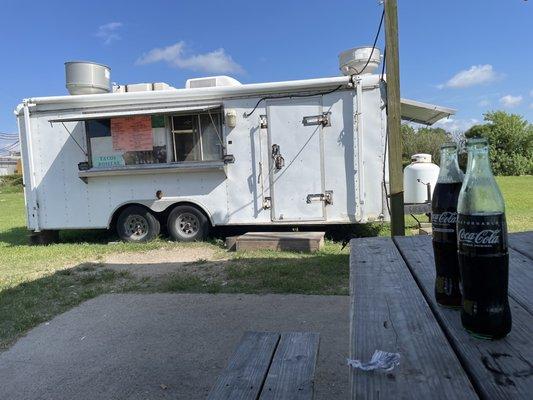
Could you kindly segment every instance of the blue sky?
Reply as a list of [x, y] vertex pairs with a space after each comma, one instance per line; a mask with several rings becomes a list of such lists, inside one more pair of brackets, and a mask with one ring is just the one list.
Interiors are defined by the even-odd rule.
[[[23, 4], [19, 1], [5, 0], [1, 2], [0, 52], [3, 56], [0, 77], [0, 132], [16, 133], [16, 121], [11, 111], [25, 97], [66, 94], [63, 63], [68, 60], [85, 59], [108, 64], [112, 69], [112, 80], [121, 83], [163, 81], [182, 88], [186, 78], [220, 74], [230, 75], [245, 83], [311, 78], [339, 75], [337, 56], [343, 49], [372, 43], [382, 8], [377, 0], [325, 1], [277, 1], [253, 2], [248, 0], [204, 1], [43, 1]], [[402, 97], [458, 108], [457, 116], [442, 125], [452, 130], [463, 129], [481, 120], [483, 111], [502, 109], [518, 113], [533, 121], [533, 3], [521, 0], [449, 0], [445, 1], [399, 0], [400, 59]], [[378, 45], [383, 49], [383, 35]]]

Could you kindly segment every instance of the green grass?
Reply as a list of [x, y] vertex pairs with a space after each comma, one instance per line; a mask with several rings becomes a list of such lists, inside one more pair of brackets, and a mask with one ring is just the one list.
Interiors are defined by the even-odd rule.
[[[305, 254], [290, 252], [260, 251], [253, 251], [235, 253], [231, 255], [231, 259], [223, 262], [223, 274], [212, 278], [204, 278], [188, 275], [175, 275], [154, 286], [148, 286], [146, 290], [167, 291], [179, 291], [221, 293], [288, 293], [311, 294], [331, 294], [348, 295], [349, 257], [349, 251], [347, 247], [343, 249], [340, 244], [327, 241], [323, 249], [315, 254]], [[210, 262], [206, 262], [204, 266], [208, 269]], [[214, 262], [220, 265], [222, 262]]]
[[[145, 244], [117, 243], [107, 244], [117, 239], [106, 232], [61, 232], [61, 243], [48, 246], [29, 246], [25, 220], [23, 194], [19, 193], [0, 193], [0, 349], [5, 348], [27, 330], [84, 301], [104, 293], [133, 291], [144, 292], [221, 292], [272, 293], [347, 294], [348, 270], [348, 248], [341, 250], [341, 244], [328, 241], [324, 249], [313, 255], [284, 252], [273, 252], [265, 251], [238, 253], [227, 253], [220, 242], [202, 243], [173, 243], [161, 239]], [[137, 252], [163, 248], [174, 249], [195, 246], [207, 247], [215, 251], [217, 257], [226, 257], [221, 261], [202, 260], [192, 263], [201, 270], [208, 270], [212, 264], [222, 264], [222, 272], [210, 277], [188, 274], [167, 276], [163, 278], [136, 278], [128, 273], [112, 271], [101, 264], [106, 254], [121, 252]]]
[[[108, 244], [109, 240], [115, 239], [106, 232], [66, 232], [60, 236], [62, 243], [48, 246], [28, 246], [28, 233], [25, 227], [25, 219], [23, 194], [16, 193], [0, 193], [0, 349], [6, 347], [17, 337], [32, 327], [88, 299], [104, 293], [136, 290], [141, 283], [126, 273], [119, 273], [102, 267], [99, 263], [105, 255], [115, 252], [134, 252], [178, 246], [211, 246], [217, 248], [214, 244], [180, 244], [159, 240], [145, 244], [118, 243]], [[93, 264], [86, 265], [88, 261], [93, 261]]]
[[521, 176], [495, 177], [501, 190], [506, 204], [506, 215], [509, 231], [513, 232], [533, 230], [533, 176]]
[[[0, 186], [0, 349], [8, 346], [18, 337], [36, 325], [86, 300], [105, 293], [134, 291], [142, 292], [271, 293], [333, 294], [348, 294], [348, 248], [342, 249], [340, 243], [327, 241], [324, 249], [315, 254], [263, 251], [236, 253], [227, 253], [219, 242], [195, 244], [172, 243], [161, 239], [147, 244], [107, 243], [116, 239], [107, 232], [61, 232], [61, 243], [48, 246], [28, 246], [23, 196], [17, 186]], [[185, 273], [157, 278], [137, 278], [126, 272], [116, 272], [106, 268], [102, 261], [106, 254], [118, 252], [137, 252], [155, 249], [178, 249], [190, 246], [210, 247], [220, 260], [201, 260], [193, 263], [198, 273]], [[509, 231], [533, 230], [533, 176], [520, 177], [502, 177], [497, 180], [506, 200]], [[387, 224], [356, 226], [354, 233], [359, 236], [391, 234]], [[415, 221], [410, 217], [406, 217], [406, 226], [415, 227]]]

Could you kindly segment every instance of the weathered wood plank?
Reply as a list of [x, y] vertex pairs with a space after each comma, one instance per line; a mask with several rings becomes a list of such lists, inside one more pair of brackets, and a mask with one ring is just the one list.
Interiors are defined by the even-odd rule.
[[[434, 298], [434, 288], [435, 270], [431, 238], [425, 237], [394, 237], [395, 241], [430, 305], [444, 328], [463, 364], [467, 369], [477, 389], [484, 398], [497, 399], [530, 399], [533, 392], [533, 339], [532, 332], [533, 320], [531, 314], [519, 304], [510, 296], [510, 304], [513, 317], [513, 328], [508, 337], [497, 341], [489, 341], [477, 339], [468, 334], [462, 327], [459, 312], [438, 306]], [[512, 281], [510, 277], [510, 288]]]
[[218, 378], [208, 397], [209, 400], [256, 400], [258, 397], [264, 382], [280, 337], [279, 333], [261, 332], [246, 332], [240, 342], [227, 367]]
[[[267, 250], [286, 251], [315, 252], [321, 249], [324, 245], [324, 232], [250, 232], [235, 238], [235, 249], [238, 251], [266, 249]], [[228, 248], [230, 247], [232, 240], [228, 244]]]
[[512, 248], [509, 248], [509, 296], [511, 297], [521, 305], [533, 316], [533, 260]]
[[352, 398], [377, 399], [478, 399], [477, 395], [460, 363], [393, 242], [390, 238], [366, 238], [351, 240], [350, 273], [351, 319], [350, 326], [350, 358], [368, 361], [375, 350], [398, 352], [401, 356], [400, 365], [390, 372], [366, 372], [355, 369], [350, 370], [350, 381]]
[[512, 233], [509, 236], [509, 246], [533, 260], [533, 231], [524, 232]]
[[319, 334], [307, 332], [293, 332], [289, 333], [283, 333], [262, 390], [260, 397], [261, 400], [305, 400], [312, 399], [314, 392], [314, 377], [319, 345]]

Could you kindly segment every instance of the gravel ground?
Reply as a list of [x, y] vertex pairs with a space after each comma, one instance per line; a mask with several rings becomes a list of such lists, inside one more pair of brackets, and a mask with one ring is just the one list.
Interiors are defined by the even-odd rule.
[[145, 278], [147, 277], [156, 278], [171, 274], [180, 273], [201, 276], [207, 274], [216, 275], [223, 274], [223, 268], [226, 258], [221, 258], [220, 253], [213, 249], [203, 246], [196, 246], [191, 248], [169, 249], [161, 249], [138, 253], [120, 253], [112, 254], [104, 258], [103, 263], [106, 267], [119, 272], [124, 271], [128, 272], [139, 278]]

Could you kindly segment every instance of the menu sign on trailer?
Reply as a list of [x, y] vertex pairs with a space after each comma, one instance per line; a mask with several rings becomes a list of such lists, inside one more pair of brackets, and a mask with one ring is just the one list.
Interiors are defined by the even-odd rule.
[[153, 150], [152, 124], [150, 116], [134, 116], [130, 117], [111, 118], [111, 131], [113, 146], [113, 150], [120, 151], [149, 151]]

